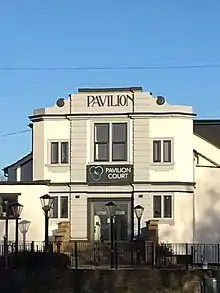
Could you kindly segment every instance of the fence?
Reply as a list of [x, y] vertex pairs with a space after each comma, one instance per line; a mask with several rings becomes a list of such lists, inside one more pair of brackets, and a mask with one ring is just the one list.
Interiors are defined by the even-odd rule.
[[[179, 268], [184, 269], [195, 268], [220, 267], [220, 244], [191, 244], [187, 243], [183, 244], [163, 244], [161, 243], [157, 244], [141, 241], [143, 242], [122, 242], [114, 243], [114, 251], [111, 251], [110, 242], [50, 242], [50, 250], [56, 253], [63, 253], [68, 255], [71, 261], [71, 267], [78, 269], [106, 269], [110, 268], [110, 264], [113, 264], [112, 268], [120, 269], [133, 268]], [[18, 251], [44, 251], [44, 242], [26, 242], [25, 247], [24, 247], [23, 243], [19, 243]], [[14, 242], [9, 242], [8, 247], [9, 254], [15, 252], [15, 246]], [[3, 255], [4, 253], [3, 243], [0, 243], [0, 254]]]

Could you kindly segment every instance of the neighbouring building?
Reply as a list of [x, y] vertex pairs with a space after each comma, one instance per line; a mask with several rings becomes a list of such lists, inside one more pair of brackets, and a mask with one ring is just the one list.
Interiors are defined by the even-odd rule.
[[[161, 96], [155, 97], [150, 93], [144, 92], [140, 86], [131, 88], [79, 89], [76, 94], [72, 94], [66, 99], [59, 98], [52, 107], [36, 109], [30, 117], [33, 143], [31, 153], [4, 169], [4, 173], [8, 180], [0, 183], [1, 198], [18, 199], [24, 206], [22, 217], [32, 222], [27, 236], [29, 240], [44, 240], [44, 219], [39, 197], [48, 192], [53, 198], [54, 202], [50, 220], [50, 235], [56, 236], [61, 226], [66, 228], [68, 238], [72, 240], [109, 240], [109, 221], [105, 204], [113, 200], [117, 206], [117, 223], [118, 239], [123, 241], [130, 240], [137, 232], [137, 223], [133, 210], [135, 205], [140, 204], [145, 208], [141, 222], [142, 234], [146, 234], [146, 222], [150, 220], [158, 220], [159, 241], [167, 242], [220, 242], [217, 228], [219, 221], [218, 211], [220, 210], [218, 181], [220, 158], [220, 138], [219, 134], [220, 122], [200, 120], [196, 120], [191, 106], [171, 105]], [[14, 236], [14, 221], [11, 221], [9, 235], [12, 240]], [[0, 238], [4, 236], [4, 221], [1, 221]]]

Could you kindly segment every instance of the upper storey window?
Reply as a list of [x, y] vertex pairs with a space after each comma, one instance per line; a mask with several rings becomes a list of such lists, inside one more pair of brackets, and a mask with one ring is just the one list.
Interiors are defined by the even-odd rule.
[[95, 161], [127, 161], [128, 154], [127, 147], [128, 149], [127, 140], [127, 123], [95, 123], [95, 132], [94, 151], [94, 155]]
[[50, 142], [50, 163], [53, 164], [68, 164], [69, 162], [69, 142], [65, 141], [54, 141]]
[[153, 140], [153, 162], [156, 163], [171, 163], [173, 159], [173, 144], [171, 139], [157, 139]]

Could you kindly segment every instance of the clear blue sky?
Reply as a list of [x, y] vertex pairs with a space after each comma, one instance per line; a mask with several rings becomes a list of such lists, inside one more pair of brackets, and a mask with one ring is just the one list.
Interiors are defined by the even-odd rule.
[[[220, 19], [220, 0], [167, 0], [92, 0], [40, 0], [36, 1], [24, 0], [8, 0], [0, 2], [0, 68], [21, 67], [80, 67], [169, 65], [220, 64], [220, 41], [219, 37]], [[161, 94], [166, 97], [169, 103], [192, 105], [199, 117], [208, 118], [219, 118], [220, 100], [219, 96], [220, 88], [220, 68], [212, 69], [127, 70], [117, 71], [0, 71], [0, 97], [1, 105], [0, 128], [0, 167], [12, 162], [29, 151], [31, 146], [31, 134], [27, 133], [5, 137], [1, 136], [3, 134], [27, 129], [28, 117], [34, 108], [52, 105], [58, 97], [66, 96], [80, 87], [143, 86], [146, 91], [151, 91], [155, 95]]]

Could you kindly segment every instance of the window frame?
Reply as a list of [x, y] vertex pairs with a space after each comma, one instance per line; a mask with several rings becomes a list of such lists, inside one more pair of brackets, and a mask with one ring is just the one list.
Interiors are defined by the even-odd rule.
[[[101, 122], [102, 123], [97, 122], [99, 123], [94, 123], [94, 137], [93, 141], [94, 155], [94, 161], [97, 162], [109, 162], [110, 158], [110, 128], [111, 128], [109, 123]], [[96, 126], [98, 125], [102, 125], [100, 124], [104, 125], [108, 125], [108, 141], [106, 142], [100, 142], [96, 141]], [[105, 160], [100, 159], [96, 159], [96, 146], [98, 146], [99, 145], [106, 145], [106, 146], [108, 150], [107, 159]]]
[[[47, 164], [50, 166], [68, 166], [70, 163], [70, 141], [67, 139], [54, 139], [52, 140], [48, 140], [48, 155]], [[58, 163], [52, 163], [52, 143], [58, 143]], [[68, 152], [67, 156], [68, 160], [68, 163], [64, 162], [63, 164], [62, 161], [62, 143], [67, 143], [68, 145]]]
[[54, 212], [53, 206], [54, 202], [52, 205], [52, 207], [50, 213], [50, 217], [51, 219], [55, 219], [59, 218], [59, 196], [55, 195], [57, 196], [51, 196], [53, 200], [56, 199], [57, 199], [57, 209], [56, 214], [57, 212], [57, 217], [55, 216], [53, 216], [53, 210]]
[[[63, 220], [67, 220], [69, 219], [70, 209], [69, 211], [70, 205], [70, 196], [68, 195], [61, 194], [57, 195], [57, 193], [55, 196], [55, 194], [50, 197], [55, 198], [57, 198], [57, 217], [54, 217], [52, 211], [52, 210], [51, 208], [50, 215], [51, 220], [56, 220], [56, 221], [61, 219]], [[62, 217], [62, 211], [61, 198], [67, 198], [67, 217]]]
[[[174, 198], [173, 194], [164, 194], [166, 193], [160, 194], [162, 193], [158, 194], [154, 193], [152, 196], [152, 219], [157, 220], [166, 220], [168, 221], [173, 219], [174, 217]], [[165, 217], [164, 214], [164, 200], [166, 196], [167, 198], [167, 196], [171, 197], [171, 217]], [[161, 217], [155, 217], [154, 214], [155, 213], [154, 208], [154, 198], [155, 196], [159, 197], [160, 195], [161, 213]]]
[[[151, 156], [152, 164], [158, 165], [162, 164], [165, 165], [174, 164], [174, 142], [173, 138], [169, 137], [165, 138], [152, 138], [152, 154]], [[166, 142], [169, 141], [170, 143], [171, 148], [170, 153], [171, 153], [170, 156], [171, 160], [169, 161], [165, 161], [164, 150], [164, 142]], [[160, 142], [160, 161], [154, 161], [154, 143], [156, 142]]]
[[[93, 131], [93, 135], [92, 140], [93, 150], [92, 161], [95, 163], [101, 163], [99, 162], [108, 163], [112, 163], [129, 162], [130, 154], [130, 126], [128, 121], [126, 119], [125, 121], [121, 120], [106, 121], [102, 120], [104, 121], [96, 121], [92, 123]], [[126, 140], [127, 141], [118, 143], [120, 144], [124, 143], [126, 146], [126, 159], [124, 160], [113, 160], [113, 143], [112, 136], [113, 128], [113, 124], [126, 124]], [[96, 138], [96, 133], [95, 126], [99, 124], [108, 124], [109, 126], [109, 138], [108, 147], [109, 151], [108, 160], [102, 160], [96, 159], [96, 144], [97, 144], [95, 140]]]
[[19, 196], [20, 194], [15, 193], [17, 194], [11, 193], [9, 194], [5, 193], [7, 194], [2, 194], [0, 197], [0, 219], [5, 219], [6, 215], [6, 206], [5, 202], [7, 201], [9, 202], [9, 206], [8, 215], [9, 219], [15, 219], [15, 217], [12, 208], [11, 204], [19, 202]]
[[[61, 216], [58, 218], [63, 219], [68, 219], [69, 217], [69, 196], [63, 195], [62, 194], [59, 198], [59, 212], [60, 212], [59, 216]], [[65, 217], [63, 217], [62, 210], [62, 199], [65, 199], [63, 198], [67, 199], [67, 216]]]

